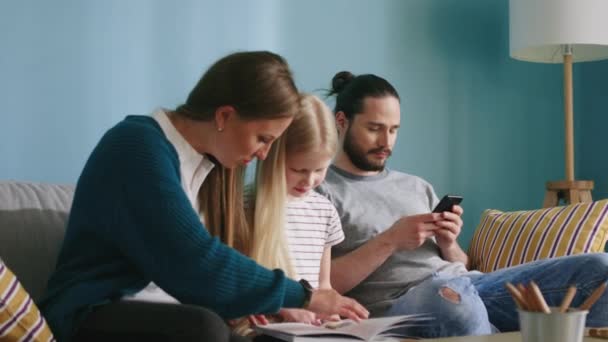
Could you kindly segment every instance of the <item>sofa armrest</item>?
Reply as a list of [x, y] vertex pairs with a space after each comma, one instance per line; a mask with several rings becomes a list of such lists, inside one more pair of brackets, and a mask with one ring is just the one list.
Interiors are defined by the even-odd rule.
[[44, 292], [48, 278], [54, 269], [57, 257], [64, 235], [69, 209], [71, 205], [74, 190], [74, 186], [37, 183], [1, 181], [0, 186], [0, 257], [14, 272], [35, 301], [39, 300]]

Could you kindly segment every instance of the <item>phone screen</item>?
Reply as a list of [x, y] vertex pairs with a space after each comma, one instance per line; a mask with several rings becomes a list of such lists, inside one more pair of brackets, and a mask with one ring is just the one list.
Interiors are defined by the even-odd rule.
[[448, 194], [443, 197], [433, 211], [435, 213], [439, 213], [447, 211], [451, 211], [453, 206], [461, 203], [463, 199], [463, 197], [458, 195], [450, 195]]

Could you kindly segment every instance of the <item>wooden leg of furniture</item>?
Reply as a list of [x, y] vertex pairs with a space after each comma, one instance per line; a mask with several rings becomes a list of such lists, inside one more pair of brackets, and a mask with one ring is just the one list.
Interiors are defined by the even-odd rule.
[[556, 206], [559, 204], [559, 200], [558, 193], [557, 191], [550, 190], [546, 190], [543, 206], [544, 208]]
[[585, 191], [580, 193], [581, 198], [581, 202], [591, 202], [592, 200], [592, 196], [590, 191]]
[[568, 195], [567, 202], [571, 204], [578, 203], [580, 202], [579, 190], [577, 189], [569, 189], [568, 191]]
[[571, 204], [583, 202], [591, 202], [592, 200], [591, 190], [593, 189], [594, 185], [593, 181], [555, 181], [546, 183], [546, 192], [543, 207], [551, 207], [560, 205], [560, 200], [564, 200], [565, 204]]

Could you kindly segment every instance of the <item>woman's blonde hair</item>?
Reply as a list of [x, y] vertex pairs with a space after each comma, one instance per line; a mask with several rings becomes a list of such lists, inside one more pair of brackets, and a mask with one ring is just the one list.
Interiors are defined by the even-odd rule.
[[332, 157], [336, 153], [338, 138], [333, 114], [324, 102], [314, 95], [304, 94], [301, 101], [301, 109], [285, 132], [271, 148], [265, 161], [258, 161], [256, 173], [255, 203], [249, 217], [253, 237], [250, 256], [260, 264], [272, 269], [279, 268], [292, 278], [296, 276], [290, 257], [285, 233], [287, 192], [286, 179], [286, 158], [287, 154], [313, 152]]

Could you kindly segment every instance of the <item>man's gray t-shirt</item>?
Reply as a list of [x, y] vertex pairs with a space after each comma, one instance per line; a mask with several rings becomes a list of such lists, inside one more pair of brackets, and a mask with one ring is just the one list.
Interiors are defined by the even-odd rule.
[[[387, 169], [376, 175], [370, 176], [360, 176], [351, 174], [332, 165], [329, 169], [325, 181], [316, 190], [330, 199], [337, 209], [341, 219], [346, 240], [332, 248], [332, 257], [339, 257], [352, 251], [389, 228], [401, 217], [425, 213], [429, 213], [439, 201], [431, 185], [419, 177]], [[436, 272], [440, 272], [455, 275], [467, 273], [465, 266], [459, 262], [448, 262], [441, 258], [439, 249], [434, 240], [428, 239], [421, 247], [411, 251], [400, 251], [395, 253], [361, 283], [346, 294], [367, 307], [373, 316], [381, 316], [391, 306], [393, 302], [411, 288]]]

